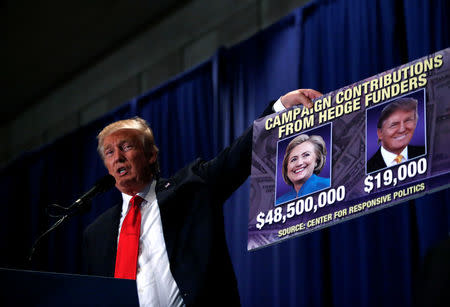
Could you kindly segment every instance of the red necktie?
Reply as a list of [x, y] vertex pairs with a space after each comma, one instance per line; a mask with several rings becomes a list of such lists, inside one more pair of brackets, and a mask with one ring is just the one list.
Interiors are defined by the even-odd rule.
[[144, 199], [135, 194], [130, 201], [130, 208], [123, 222], [120, 233], [115, 266], [115, 278], [132, 279], [136, 280], [136, 275], [139, 243], [141, 220], [140, 205]]

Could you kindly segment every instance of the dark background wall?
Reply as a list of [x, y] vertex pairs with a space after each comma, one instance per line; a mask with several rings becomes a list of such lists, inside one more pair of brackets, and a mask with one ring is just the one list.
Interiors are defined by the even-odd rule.
[[0, 99], [2, 103], [2, 121], [0, 125], [0, 135], [5, 144], [0, 148], [0, 165], [4, 165], [19, 154], [50, 142], [88, 123], [132, 98], [141, 94], [182, 72], [211, 57], [220, 46], [231, 46], [251, 36], [260, 30], [272, 24], [296, 8], [309, 2], [305, 0], [236, 0], [232, 1], [178, 0], [152, 1], [148, 0], [86, 1], [61, 2], [54, 0], [32, 1], [19, 1], [5, 0], [0, 5], [0, 26], [3, 35], [0, 56], [2, 69]]

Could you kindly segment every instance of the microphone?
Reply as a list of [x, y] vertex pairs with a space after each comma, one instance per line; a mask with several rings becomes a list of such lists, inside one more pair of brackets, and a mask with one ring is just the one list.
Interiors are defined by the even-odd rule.
[[92, 198], [99, 194], [103, 193], [114, 187], [115, 183], [115, 178], [109, 174], [97, 180], [97, 181], [92, 188], [75, 201], [73, 204], [68, 207], [63, 207], [57, 204], [53, 204], [48, 207], [48, 215], [55, 217], [60, 216], [64, 214], [71, 216], [84, 206], [90, 202]]
[[112, 175], [109, 174], [101, 178], [95, 183], [93, 187], [78, 199], [69, 207], [69, 209], [74, 206], [79, 206], [86, 202], [90, 201], [92, 198], [99, 194], [107, 191], [113, 187], [114, 187], [116, 181]]

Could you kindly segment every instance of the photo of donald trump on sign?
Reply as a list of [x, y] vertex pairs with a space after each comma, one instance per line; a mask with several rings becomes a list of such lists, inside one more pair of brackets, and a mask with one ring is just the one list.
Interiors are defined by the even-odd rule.
[[[422, 90], [412, 94], [396, 99], [377, 107], [367, 110], [367, 173], [371, 173], [382, 169], [400, 164], [408, 160], [424, 155], [426, 151], [425, 144], [423, 100], [424, 100], [424, 91]], [[377, 143], [375, 148], [373, 142], [374, 136], [376, 130], [376, 137]]]

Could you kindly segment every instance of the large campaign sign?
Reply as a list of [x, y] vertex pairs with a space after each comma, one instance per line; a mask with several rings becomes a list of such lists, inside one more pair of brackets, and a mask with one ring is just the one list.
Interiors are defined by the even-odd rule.
[[441, 51], [329, 93], [315, 100], [313, 108], [296, 107], [256, 120], [253, 127], [253, 142], [250, 203], [248, 230], [248, 251], [259, 248], [361, 216], [449, 186], [450, 168], [449, 134], [450, 130], [450, 48]]

